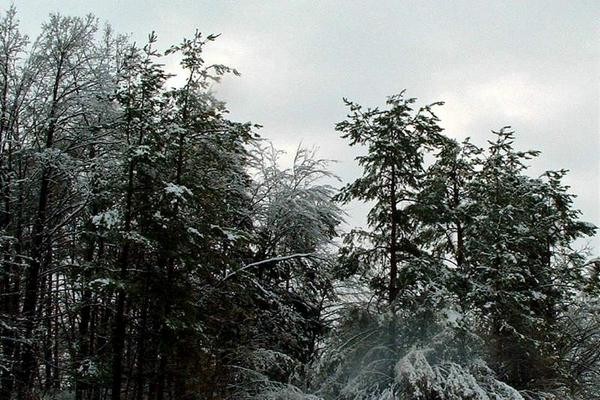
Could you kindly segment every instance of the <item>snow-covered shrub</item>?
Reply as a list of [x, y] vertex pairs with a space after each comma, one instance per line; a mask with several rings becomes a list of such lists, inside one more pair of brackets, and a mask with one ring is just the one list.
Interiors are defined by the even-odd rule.
[[442, 308], [438, 313], [425, 310], [408, 315], [389, 312], [371, 312], [362, 306], [347, 311], [334, 336], [329, 341], [322, 356], [309, 372], [310, 380], [303, 389], [289, 384], [272, 382], [267, 379], [261, 381], [252, 399], [345, 400], [546, 400], [570, 399], [567, 395], [560, 396], [534, 392], [521, 392], [498, 379], [494, 372], [484, 361], [484, 347], [479, 338], [463, 328], [463, 316]]
[[524, 400], [523, 396], [515, 389], [494, 378], [494, 374], [481, 359], [476, 358], [466, 365], [461, 365], [454, 362], [445, 362], [435, 365], [430, 364], [427, 355], [433, 349], [418, 349], [410, 352], [396, 364], [396, 382], [401, 398], [424, 400], [429, 399], [468, 400]]

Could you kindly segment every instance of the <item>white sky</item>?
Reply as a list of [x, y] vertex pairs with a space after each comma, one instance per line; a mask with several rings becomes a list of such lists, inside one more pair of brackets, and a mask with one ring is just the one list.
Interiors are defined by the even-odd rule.
[[[33, 36], [39, 32], [39, 26], [51, 11], [76, 16], [90, 12], [110, 23], [118, 32], [131, 34], [140, 43], [154, 29], [163, 48], [193, 34], [196, 28], [205, 33], [223, 33], [207, 50], [207, 58], [233, 66], [243, 74], [240, 78], [227, 78], [216, 90], [219, 97], [227, 102], [233, 119], [263, 124], [261, 135], [273, 140], [277, 147], [293, 151], [301, 140], [304, 145], [319, 145], [321, 157], [339, 160], [332, 168], [346, 182], [358, 177], [360, 172], [353, 160], [355, 153], [339, 138], [332, 127], [346, 115], [341, 98], [346, 97], [367, 106], [382, 105], [387, 96], [407, 88], [407, 95], [419, 98], [423, 104], [443, 100], [447, 103], [438, 113], [449, 135], [458, 138], [469, 136], [479, 145], [489, 138], [489, 130], [511, 125], [517, 132], [517, 148], [542, 150], [542, 155], [533, 165], [533, 171], [566, 168], [571, 171], [566, 181], [578, 196], [574, 205], [583, 211], [583, 219], [600, 226], [600, 45], [600, 3], [596, 1], [381, 1], [292, 1], [262, 0], [250, 1], [216, 0], [212, 1], [64, 0], [15, 0], [23, 30]], [[349, 210], [349, 225], [364, 224], [365, 206], [353, 205]], [[598, 235], [590, 241], [596, 255], [600, 254], [600, 239]]]

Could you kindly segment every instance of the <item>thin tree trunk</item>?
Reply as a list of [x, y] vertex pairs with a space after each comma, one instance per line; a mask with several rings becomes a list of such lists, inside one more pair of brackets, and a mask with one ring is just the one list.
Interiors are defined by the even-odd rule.
[[[115, 311], [115, 319], [112, 339], [113, 343], [112, 350], [113, 355], [112, 360], [112, 385], [111, 400], [121, 400], [122, 374], [122, 359], [125, 341], [125, 299], [126, 295], [125, 290], [122, 286], [126, 281], [130, 246], [129, 240], [125, 238], [125, 242], [122, 248], [119, 259], [119, 266], [120, 272], [119, 276], [121, 284], [117, 292], [117, 297]], [[127, 201], [129, 210], [131, 209], [131, 205], [133, 186], [133, 166], [131, 165], [129, 169], [129, 177]], [[131, 221], [130, 216], [126, 219], [125, 226], [125, 233], [130, 230]]]
[[[35, 325], [34, 319], [36, 314], [39, 285], [39, 278], [45, 240], [44, 235], [46, 228], [46, 217], [50, 194], [51, 169], [49, 165], [43, 164], [42, 170], [37, 210], [32, 230], [31, 259], [25, 278], [25, 294], [23, 304], [22, 314], [25, 319], [24, 338], [31, 343], [25, 344], [22, 356], [22, 365], [19, 375], [19, 381], [18, 400], [29, 400], [32, 395], [32, 379], [36, 364], [34, 347], [32, 341], [32, 336]], [[54, 135], [56, 130], [59, 86], [62, 78], [62, 70], [63, 58], [60, 58], [54, 82], [52, 94], [52, 100], [46, 137], [45, 150], [51, 149], [54, 144]]]
[[396, 299], [398, 292], [398, 287], [397, 280], [398, 276], [397, 245], [397, 216], [396, 191], [396, 183], [395, 168], [393, 164], [391, 167], [390, 192], [391, 221], [390, 241], [389, 245], [390, 255], [390, 267], [389, 290], [389, 302], [391, 303]]
[[[147, 331], [148, 307], [148, 294], [146, 289], [143, 292], [144, 297], [138, 340], [138, 344], [137, 371], [135, 381], [135, 386], [134, 391], [136, 395], [135, 400], [143, 400], [144, 395], [145, 381], [146, 359], [146, 345], [148, 333]], [[148, 283], [146, 278], [145, 288], [147, 288]], [[150, 274], [147, 270], [146, 277]]]
[[45, 282], [41, 285], [46, 287], [44, 298], [44, 307], [41, 312], [45, 326], [44, 347], [43, 351], [44, 355], [44, 368], [45, 378], [44, 387], [46, 391], [52, 388], [53, 365], [52, 338], [52, 315], [53, 317], [52, 302], [53, 276], [52, 272], [46, 276]]
[[[96, 246], [96, 241], [93, 223], [88, 223], [88, 229], [90, 230], [87, 241], [87, 247], [85, 251], [84, 260], [86, 267], [83, 272], [83, 288], [82, 292], [79, 331], [79, 343], [78, 350], [77, 371], [81, 369], [82, 365], [82, 361], [86, 360], [91, 354], [91, 338], [89, 334], [92, 308], [91, 303], [92, 295], [92, 291], [89, 286], [89, 282], [91, 278], [91, 272], [90, 265], [94, 258], [94, 254]], [[84, 394], [89, 388], [86, 380], [82, 378], [81, 373], [77, 372], [75, 379], [75, 394], [76, 400], [83, 400]], [[96, 215], [99, 210], [96, 201], [91, 204], [91, 215]], [[95, 149], [91, 145], [90, 152], [90, 159], [95, 158]]]

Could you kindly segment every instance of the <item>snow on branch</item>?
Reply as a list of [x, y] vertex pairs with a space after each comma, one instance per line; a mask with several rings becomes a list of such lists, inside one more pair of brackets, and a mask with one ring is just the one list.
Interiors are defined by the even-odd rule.
[[261, 265], [272, 263], [275, 263], [292, 259], [305, 258], [320, 258], [314, 253], [295, 253], [293, 254], [284, 256], [280, 256], [271, 258], [248, 264], [226, 275], [219, 283], [223, 283], [225, 281], [238, 274]]

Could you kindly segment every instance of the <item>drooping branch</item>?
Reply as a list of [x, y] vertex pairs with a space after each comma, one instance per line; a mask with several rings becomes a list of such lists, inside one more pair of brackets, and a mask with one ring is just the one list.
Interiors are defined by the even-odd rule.
[[320, 258], [314, 253], [296, 253], [284, 256], [280, 256], [271, 258], [248, 264], [228, 274], [217, 283], [220, 284], [224, 282], [232, 277], [248, 270], [265, 264], [274, 263], [285, 261], [292, 259], [305, 258]]

